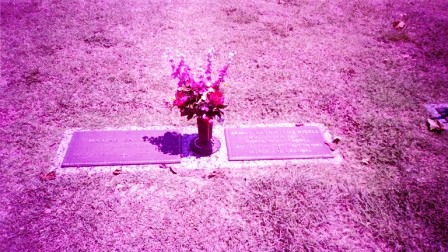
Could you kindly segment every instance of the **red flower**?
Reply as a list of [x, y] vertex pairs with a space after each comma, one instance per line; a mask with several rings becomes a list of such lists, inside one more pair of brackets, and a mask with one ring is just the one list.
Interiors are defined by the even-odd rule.
[[208, 98], [210, 105], [215, 106], [219, 106], [224, 104], [224, 98], [223, 94], [219, 91], [214, 91], [216, 92], [212, 92], [208, 93]]
[[181, 107], [187, 103], [189, 99], [188, 94], [185, 93], [180, 91], [177, 91], [175, 96], [176, 98], [173, 103], [174, 106]]

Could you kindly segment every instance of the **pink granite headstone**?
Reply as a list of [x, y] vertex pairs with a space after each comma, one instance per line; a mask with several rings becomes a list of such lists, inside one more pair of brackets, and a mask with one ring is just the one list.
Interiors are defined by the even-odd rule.
[[143, 130], [139, 131], [84, 131], [74, 132], [63, 161], [61, 167], [103, 166], [114, 165], [130, 165], [145, 164], [168, 163], [180, 163], [181, 143], [181, 135], [176, 132], [168, 132], [165, 130]]
[[314, 126], [302, 126], [300, 127], [268, 127], [246, 128], [225, 128], [226, 143], [229, 160], [233, 161], [242, 160], [271, 160], [294, 159], [327, 158], [334, 158], [330, 149], [325, 143], [324, 139], [318, 127]]

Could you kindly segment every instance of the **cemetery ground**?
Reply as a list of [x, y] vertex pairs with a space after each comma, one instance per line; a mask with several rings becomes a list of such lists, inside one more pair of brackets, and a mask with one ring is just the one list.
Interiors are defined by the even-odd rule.
[[[428, 131], [425, 122], [428, 116], [423, 104], [448, 102], [448, 7], [446, 1], [365, 0], [343, 1], [278, 0], [220, 1], [203, 0], [119, 1], [14, 1], [1, 0], [0, 156], [0, 251], [361, 251], [448, 251], [448, 134]], [[162, 56], [166, 47], [182, 51], [194, 67], [205, 61], [206, 51], [213, 46], [217, 52], [216, 65], [221, 65], [229, 51], [236, 51], [224, 92], [229, 106], [225, 110], [224, 126], [276, 123], [322, 123], [341, 140], [337, 147], [344, 159], [342, 164], [287, 165], [236, 169], [198, 167], [192, 170], [160, 168], [153, 171], [125, 172], [117, 175], [86, 170], [73, 174], [66, 174], [52, 167], [58, 147], [66, 130], [71, 128], [92, 129], [131, 126], [194, 126], [195, 122], [179, 117], [179, 111], [167, 107], [177, 85], [170, 77], [169, 63]]]

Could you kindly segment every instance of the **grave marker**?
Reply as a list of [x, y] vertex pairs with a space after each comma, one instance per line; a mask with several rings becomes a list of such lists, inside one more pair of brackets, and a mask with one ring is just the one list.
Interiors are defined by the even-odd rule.
[[327, 145], [318, 127], [314, 126], [303, 126], [299, 127], [269, 127], [247, 128], [225, 128], [225, 135], [229, 161], [255, 160], [296, 159], [323, 158], [333, 158], [333, 154]]
[[74, 132], [73, 134], [63, 161], [61, 167], [103, 166], [116, 165], [129, 165], [146, 164], [169, 163], [180, 163], [181, 143], [181, 135], [176, 132], [168, 132], [165, 130], [141, 130], [139, 131], [82, 131]]

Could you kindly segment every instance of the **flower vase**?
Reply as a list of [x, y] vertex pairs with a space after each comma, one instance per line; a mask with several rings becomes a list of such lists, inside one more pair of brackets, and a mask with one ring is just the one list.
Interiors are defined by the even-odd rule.
[[199, 155], [206, 156], [216, 152], [220, 149], [221, 143], [217, 138], [212, 136], [213, 128], [213, 120], [209, 118], [198, 117], [197, 120], [198, 135], [190, 141], [190, 147], [192, 151]]

